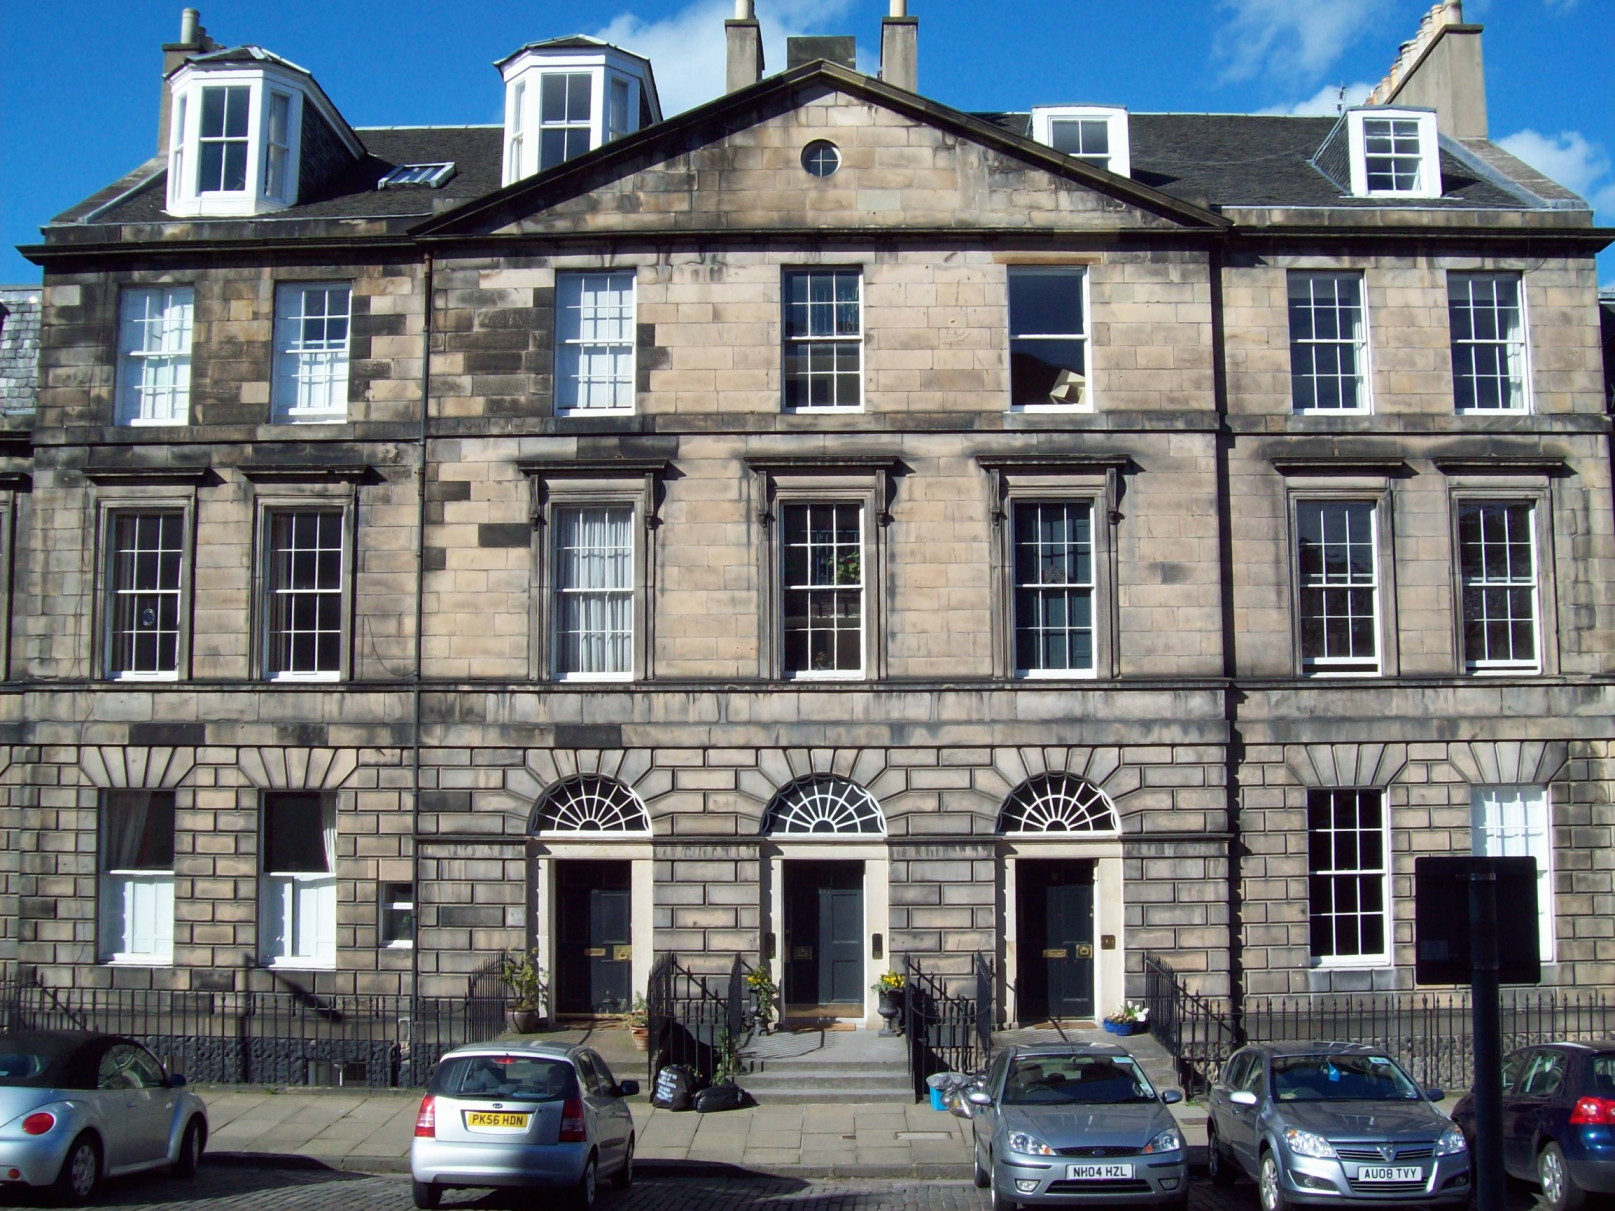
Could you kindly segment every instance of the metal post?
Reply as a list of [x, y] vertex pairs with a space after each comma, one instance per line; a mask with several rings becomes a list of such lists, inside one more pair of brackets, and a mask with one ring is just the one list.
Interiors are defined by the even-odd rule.
[[1496, 873], [1472, 870], [1469, 875], [1469, 903], [1473, 1039], [1475, 1062], [1473, 1093], [1475, 1101], [1475, 1153], [1472, 1159], [1478, 1211], [1504, 1211], [1505, 1195], [1501, 1118], [1501, 1043], [1497, 930]]

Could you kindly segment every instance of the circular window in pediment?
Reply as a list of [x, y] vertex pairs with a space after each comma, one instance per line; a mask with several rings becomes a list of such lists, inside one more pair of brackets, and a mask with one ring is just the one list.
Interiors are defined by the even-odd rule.
[[803, 150], [801, 160], [804, 169], [812, 176], [823, 178], [833, 175], [841, 166], [842, 158], [839, 149], [832, 143], [826, 140], [813, 140]]

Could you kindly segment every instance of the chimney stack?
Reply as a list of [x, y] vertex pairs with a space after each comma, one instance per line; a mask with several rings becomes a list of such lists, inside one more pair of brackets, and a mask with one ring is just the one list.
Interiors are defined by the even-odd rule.
[[1436, 110], [1438, 131], [1452, 138], [1487, 138], [1488, 125], [1481, 43], [1482, 25], [1464, 23], [1462, 0], [1442, 0], [1425, 13], [1415, 38], [1403, 44], [1386, 77], [1367, 98], [1367, 104], [1382, 105], [1396, 104]]
[[186, 7], [182, 12], [180, 41], [162, 45], [164, 57], [159, 120], [158, 155], [167, 155], [170, 139], [170, 117], [171, 97], [167, 77], [191, 56], [221, 49], [207, 34], [200, 22], [198, 9]]
[[907, 15], [906, 0], [890, 0], [889, 14], [882, 22], [880, 77], [885, 83], [912, 92], [917, 92], [917, 19]]
[[764, 56], [759, 22], [755, 15], [753, 0], [735, 0], [735, 17], [725, 22], [727, 49], [726, 92], [733, 92], [755, 83], [761, 78], [764, 66]]

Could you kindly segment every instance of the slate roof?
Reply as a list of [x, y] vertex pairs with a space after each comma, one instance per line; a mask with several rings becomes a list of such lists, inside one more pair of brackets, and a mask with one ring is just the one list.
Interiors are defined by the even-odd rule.
[[0, 286], [0, 414], [33, 413], [37, 401], [42, 288], [38, 286]]

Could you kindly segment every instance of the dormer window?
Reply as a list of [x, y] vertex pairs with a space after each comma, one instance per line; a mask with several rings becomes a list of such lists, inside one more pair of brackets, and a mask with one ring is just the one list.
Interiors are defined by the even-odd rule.
[[1130, 147], [1127, 110], [1121, 108], [1089, 106], [1063, 106], [1059, 107], [1039, 107], [1032, 110], [1032, 138], [1058, 151], [1121, 176], [1130, 176]]
[[1360, 197], [1392, 197], [1431, 198], [1441, 196], [1436, 117], [1433, 112], [1383, 109], [1376, 107], [1347, 111], [1352, 195]]
[[363, 155], [362, 145], [307, 72], [257, 47], [242, 47], [193, 57], [169, 76], [172, 99], [166, 210], [183, 217], [252, 217], [282, 210]]
[[505, 82], [506, 102], [504, 184], [551, 169], [610, 141], [630, 134], [661, 117], [648, 61], [591, 38], [578, 36], [529, 45], [498, 64]]

